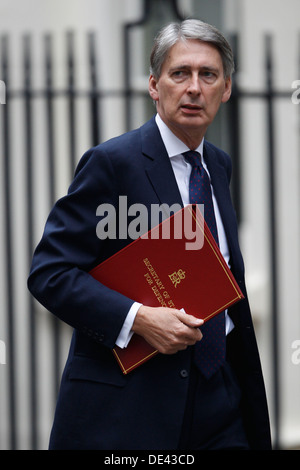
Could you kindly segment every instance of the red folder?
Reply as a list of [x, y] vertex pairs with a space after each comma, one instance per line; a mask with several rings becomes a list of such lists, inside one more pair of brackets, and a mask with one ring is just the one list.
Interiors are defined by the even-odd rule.
[[[93, 277], [105, 285], [147, 306], [160, 306], [184, 309], [186, 313], [191, 314], [206, 321], [235, 303], [244, 297], [206, 224], [198, 206], [188, 205], [139, 238], [117, 253], [94, 268], [90, 273]], [[155, 349], [140, 336], [134, 333], [127, 348], [122, 349], [117, 346], [112, 350], [124, 374], [126, 374], [158, 353]]]

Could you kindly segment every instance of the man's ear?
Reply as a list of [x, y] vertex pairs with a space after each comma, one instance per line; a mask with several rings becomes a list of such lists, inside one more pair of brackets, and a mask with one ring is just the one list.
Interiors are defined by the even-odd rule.
[[159, 97], [158, 94], [157, 84], [158, 82], [153, 75], [150, 75], [149, 80], [149, 88], [148, 86], [150, 96], [153, 100], [157, 102]]
[[225, 79], [225, 87], [222, 99], [222, 103], [226, 103], [229, 99], [231, 95], [232, 86], [232, 82], [231, 77], [229, 77]]

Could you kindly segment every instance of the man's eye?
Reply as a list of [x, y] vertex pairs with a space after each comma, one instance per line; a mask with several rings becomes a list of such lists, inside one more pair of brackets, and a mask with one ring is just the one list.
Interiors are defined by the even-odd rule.
[[216, 76], [213, 72], [209, 71], [205, 71], [202, 73], [202, 77], [205, 79], [210, 81], [215, 80]]
[[204, 71], [203, 74], [203, 76], [209, 78], [213, 76], [213, 73], [209, 71]]
[[179, 70], [174, 72], [173, 71], [173, 76], [175, 79], [178, 78], [183, 78], [185, 77], [187, 73], [185, 71]]

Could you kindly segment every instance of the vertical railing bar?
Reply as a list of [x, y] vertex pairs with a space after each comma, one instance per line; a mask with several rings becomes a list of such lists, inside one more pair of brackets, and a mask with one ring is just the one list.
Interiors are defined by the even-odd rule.
[[[47, 136], [47, 149], [48, 153], [47, 158], [49, 177], [49, 192], [50, 206], [52, 207], [55, 201], [56, 196], [55, 187], [55, 155], [54, 144], [55, 140], [54, 123], [53, 98], [53, 67], [52, 44], [52, 39], [49, 34], [45, 36], [45, 71], [46, 91], [45, 95], [46, 103], [46, 114]], [[54, 400], [57, 396], [60, 382], [60, 358], [61, 354], [60, 341], [60, 322], [58, 318], [52, 315], [51, 314], [51, 319], [53, 330], [53, 342], [54, 346], [53, 355], [53, 386]]]
[[123, 30], [124, 60], [124, 90], [125, 112], [125, 127], [126, 131], [131, 130], [132, 125], [131, 114], [131, 97], [132, 93], [130, 81], [131, 62], [130, 51], [130, 32], [131, 28], [144, 24], [147, 20], [151, 10], [151, 0], [144, 0], [144, 8], [142, 16], [139, 20], [131, 23], [126, 23]]
[[45, 92], [46, 100], [47, 133], [48, 164], [49, 176], [49, 183], [50, 203], [51, 207], [55, 201], [55, 177], [54, 154], [54, 141], [53, 98], [53, 91], [52, 68], [52, 39], [49, 34], [45, 36], [45, 68], [46, 94]]
[[74, 47], [74, 36], [73, 32], [67, 32], [67, 65], [68, 83], [67, 87], [68, 89], [67, 93], [68, 99], [68, 110], [69, 132], [69, 141], [70, 163], [70, 179], [73, 176], [76, 163], [76, 146], [75, 142], [76, 138], [75, 127], [75, 70]]
[[172, 7], [174, 11], [175, 15], [178, 19], [178, 20], [182, 21], [186, 18], [185, 17], [181, 15], [180, 10], [179, 12], [178, 1], [176, 0], [171, 0]]
[[[228, 131], [230, 140], [230, 153], [233, 164], [233, 171], [231, 187], [234, 206], [237, 214], [238, 223], [241, 221], [242, 207], [242, 197], [240, 183], [241, 179], [240, 160], [240, 130], [239, 123], [240, 125], [239, 113], [240, 105], [239, 107], [240, 98], [237, 80], [235, 74], [233, 74], [232, 81], [232, 92], [231, 97], [227, 105], [229, 116], [228, 122], [230, 123]], [[238, 68], [239, 47], [238, 38], [236, 34], [231, 37], [233, 52], [234, 50], [235, 64], [237, 70]]]
[[272, 325], [272, 348], [273, 370], [273, 395], [274, 403], [273, 407], [274, 421], [274, 449], [279, 449], [280, 445], [280, 404], [279, 351], [278, 318], [278, 291], [277, 254], [277, 235], [276, 192], [276, 171], [274, 134], [274, 112], [273, 103], [274, 99], [273, 78], [272, 36], [266, 35], [266, 62], [267, 102], [268, 141], [269, 145], [268, 151], [269, 185], [269, 207], [270, 213], [269, 217], [270, 253], [271, 299]]
[[91, 136], [92, 146], [97, 145], [101, 140], [101, 125], [99, 113], [99, 103], [97, 91], [98, 87], [97, 66], [96, 54], [95, 33], [89, 33], [88, 38], [88, 54], [89, 58], [90, 78], [90, 90], [91, 88], [90, 97], [90, 102], [91, 128]]
[[[24, 60], [23, 64], [24, 70], [24, 93], [25, 145], [26, 167], [27, 201], [27, 229], [28, 257], [31, 262], [33, 247], [33, 226], [34, 222], [33, 217], [33, 145], [32, 104], [32, 98], [31, 94], [32, 82], [31, 43], [31, 37], [26, 35], [23, 42], [24, 52]], [[30, 340], [29, 344], [30, 350], [30, 385], [31, 389], [30, 400], [31, 430], [31, 449], [36, 450], [38, 438], [37, 431], [37, 389], [36, 338], [35, 303], [32, 296], [29, 296], [29, 322], [30, 326], [29, 331]]]
[[5, 222], [4, 226], [5, 236], [5, 264], [7, 297], [7, 326], [8, 330], [7, 341], [7, 362], [9, 381], [8, 379], [9, 421], [9, 447], [12, 451], [17, 449], [16, 417], [16, 362], [14, 344], [15, 346], [15, 337], [14, 333], [15, 325], [15, 313], [14, 290], [13, 272], [12, 267], [13, 263], [12, 240], [12, 235], [13, 231], [12, 224], [12, 204], [10, 188], [11, 174], [11, 165], [10, 110], [10, 90], [9, 86], [10, 82], [9, 69], [9, 43], [8, 36], [3, 36], [1, 41], [2, 45], [2, 77], [6, 86], [6, 104], [1, 107], [3, 111], [3, 122], [2, 137], [4, 157], [3, 160], [4, 182], [4, 196]]
[[124, 37], [123, 43], [124, 45], [124, 98], [125, 104], [124, 102], [125, 110], [125, 129], [126, 131], [130, 130], [131, 126], [130, 98], [130, 61], [129, 42], [129, 38], [130, 24], [126, 24], [123, 31]]

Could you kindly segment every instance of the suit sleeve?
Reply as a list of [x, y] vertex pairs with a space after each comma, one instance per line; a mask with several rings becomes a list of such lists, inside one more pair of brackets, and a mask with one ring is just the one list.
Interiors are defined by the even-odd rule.
[[105, 258], [104, 254], [109, 240], [101, 240], [97, 237], [96, 228], [99, 219], [96, 215], [96, 208], [103, 203], [115, 205], [118, 194], [113, 166], [106, 153], [97, 148], [89, 151], [82, 157], [67, 195], [57, 202], [49, 215], [42, 238], [34, 253], [28, 284], [29, 290], [44, 307], [71, 326], [96, 338], [101, 338], [101, 342], [108, 347], [113, 347], [133, 301], [110, 289], [92, 278], [88, 271], [101, 260]]

